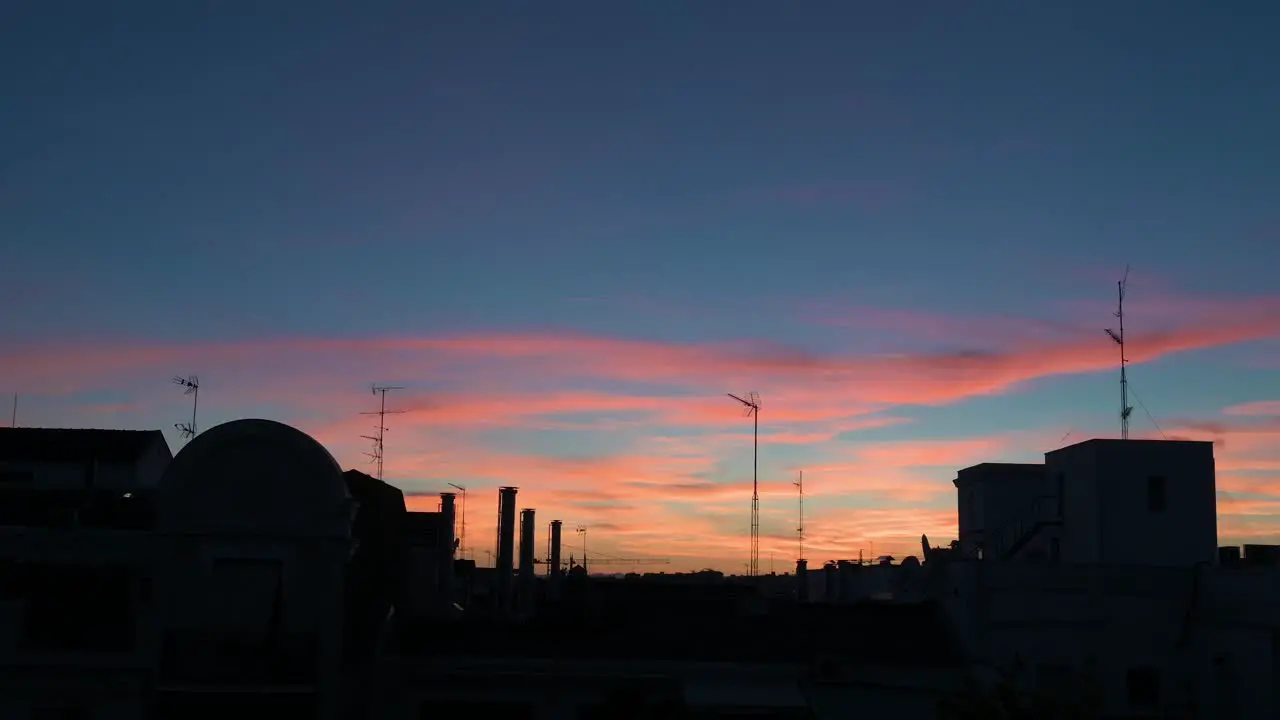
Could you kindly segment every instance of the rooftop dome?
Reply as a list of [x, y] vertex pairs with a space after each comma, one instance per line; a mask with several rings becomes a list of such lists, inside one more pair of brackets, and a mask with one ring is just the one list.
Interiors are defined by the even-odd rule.
[[220, 424], [200, 434], [187, 443], [169, 465], [160, 483], [160, 529], [175, 532], [231, 532], [293, 536], [346, 536], [350, 531], [351, 499], [339, 465], [322, 445], [301, 430], [278, 422], [260, 419], [243, 419]]

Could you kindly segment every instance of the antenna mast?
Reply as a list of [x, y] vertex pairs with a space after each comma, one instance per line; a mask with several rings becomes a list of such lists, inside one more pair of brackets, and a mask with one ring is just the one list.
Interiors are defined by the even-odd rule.
[[1120, 422], [1121, 428], [1121, 438], [1125, 440], [1129, 439], [1129, 419], [1132, 409], [1128, 402], [1127, 369], [1127, 358], [1125, 352], [1125, 347], [1123, 307], [1129, 270], [1127, 265], [1123, 278], [1117, 283], [1118, 293], [1118, 308], [1114, 315], [1119, 319], [1118, 332], [1108, 328], [1104, 332], [1119, 346], [1120, 354], [1120, 378], [1121, 400]]
[[18, 394], [15, 392], [13, 396], [12, 410], [11, 421], [11, 428], [16, 428], [16, 415], [18, 400]]
[[751, 511], [751, 522], [750, 557], [748, 574], [753, 577], [758, 575], [759, 569], [759, 508], [758, 485], [758, 430], [759, 396], [757, 392], [750, 392], [747, 400], [731, 393], [727, 395], [739, 402], [746, 408], [746, 414], [752, 416], [754, 421], [753, 438], [753, 487]]
[[794, 484], [798, 487], [799, 507], [799, 520], [797, 529], [798, 539], [799, 560], [804, 560], [804, 504], [803, 481], [803, 472], [801, 469], [798, 480]]
[[461, 527], [459, 541], [460, 558], [466, 559], [466, 544], [465, 540], [466, 518], [466, 487], [462, 485], [452, 483], [448, 483], [449, 487], [455, 488], [461, 492], [461, 515]]
[[188, 440], [194, 437], [197, 433], [196, 416], [197, 418], [199, 381], [197, 376], [193, 374], [184, 379], [178, 375], [173, 378], [173, 383], [185, 388], [184, 395], [189, 395], [193, 397], [192, 419], [189, 423], [175, 423], [175, 427], [179, 432], [181, 437]]
[[372, 388], [372, 394], [381, 398], [380, 408], [378, 411], [361, 413], [363, 415], [378, 415], [378, 424], [376, 428], [376, 435], [371, 436], [367, 435], [360, 436], [373, 442], [373, 452], [366, 453], [376, 465], [377, 479], [383, 480], [384, 440], [384, 433], [388, 429], [385, 425], [385, 415], [390, 414], [402, 414], [404, 410], [396, 410], [390, 411], [386, 410], [386, 395], [388, 391], [405, 389], [399, 386], [379, 386], [375, 384]]

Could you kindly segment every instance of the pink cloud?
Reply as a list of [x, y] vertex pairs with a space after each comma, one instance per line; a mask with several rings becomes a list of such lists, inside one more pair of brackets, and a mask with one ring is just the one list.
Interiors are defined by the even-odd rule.
[[1224, 415], [1241, 416], [1263, 416], [1280, 417], [1280, 400], [1268, 400], [1251, 402], [1230, 406], [1222, 411]]
[[[810, 543], [814, 558], [855, 556], [858, 546], [911, 554], [922, 531], [942, 542], [955, 532], [950, 480], [955, 469], [986, 460], [1000, 460], [1021, 449], [1047, 450], [1057, 439], [1021, 433], [949, 440], [834, 443], [840, 435], [905, 423], [895, 412], [905, 405], [938, 405], [1010, 390], [1032, 379], [1115, 368], [1116, 354], [1097, 327], [1024, 321], [866, 315], [860, 322], [902, 324], [918, 337], [938, 341], [984, 329], [986, 350], [891, 355], [817, 352], [765, 342], [673, 343], [562, 333], [477, 333], [443, 336], [360, 339], [284, 339], [230, 344], [8, 347], [0, 352], [0, 375], [34, 394], [123, 386], [139, 389], [129, 415], [143, 418], [138, 408], [172, 408], [172, 421], [185, 419], [187, 402], [166, 383], [170, 375], [195, 371], [202, 375], [201, 416], [239, 417], [244, 406], [273, 406], [325, 443], [347, 466], [359, 466], [372, 420], [358, 413], [374, 409], [364, 378], [401, 382], [410, 388], [392, 397], [393, 407], [406, 411], [389, 422], [387, 477], [410, 490], [430, 490], [458, 480], [475, 489], [468, 532], [479, 550], [491, 543], [496, 485], [519, 484], [522, 504], [538, 507], [540, 520], [554, 517], [600, 529], [600, 550], [621, 555], [675, 555], [690, 568], [724, 560], [732, 570], [746, 533], [750, 423], [723, 393], [760, 390], [762, 447], [807, 445], [806, 490], [814, 500]], [[1132, 360], [1143, 362], [1178, 352], [1280, 336], [1275, 300], [1186, 302], [1177, 313], [1151, 310], [1161, 324], [1135, 325], [1130, 334]], [[1274, 400], [1233, 407], [1210, 422], [1176, 424], [1168, 432], [1220, 440], [1219, 463], [1225, 492], [1280, 498]], [[793, 469], [765, 458], [760, 481], [770, 547], [785, 553], [794, 504]], [[624, 449], [592, 456], [522, 452], [494, 445], [492, 430], [539, 430], [580, 451], [592, 433], [608, 432]], [[1224, 513], [1223, 528], [1262, 537], [1259, 515]], [[883, 508], [839, 511], [824, 506], [839, 498], [872, 499]]]

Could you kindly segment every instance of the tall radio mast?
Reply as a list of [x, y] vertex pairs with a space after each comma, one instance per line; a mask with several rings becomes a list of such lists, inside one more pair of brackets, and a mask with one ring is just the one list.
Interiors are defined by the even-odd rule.
[[753, 440], [753, 488], [751, 510], [751, 524], [750, 557], [748, 574], [753, 577], [759, 574], [759, 508], [758, 485], [758, 431], [759, 395], [755, 392], [750, 392], [747, 400], [730, 393], [728, 396], [736, 400], [746, 408], [746, 414], [752, 416], [754, 421]]
[[798, 488], [799, 510], [799, 520], [797, 529], [799, 554], [797, 560], [804, 560], [804, 503], [803, 480], [803, 472], [801, 469], [798, 480], [794, 484]]
[[1126, 291], [1127, 277], [1130, 269], [1126, 266], [1123, 278], [1117, 283], [1118, 291], [1118, 309], [1114, 314], [1118, 319], [1118, 332], [1108, 328], [1104, 331], [1119, 346], [1120, 354], [1120, 377], [1121, 407], [1120, 414], [1121, 438], [1125, 440], [1129, 439], [1129, 419], [1132, 409], [1128, 402], [1127, 359], [1125, 352], [1124, 317], [1123, 306]]

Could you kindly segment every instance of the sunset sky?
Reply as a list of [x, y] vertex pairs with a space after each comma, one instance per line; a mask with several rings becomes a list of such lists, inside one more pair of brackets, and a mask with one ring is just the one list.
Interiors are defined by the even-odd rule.
[[788, 570], [796, 557], [796, 472], [804, 469], [809, 560], [918, 551], [921, 532], [941, 545], [955, 536], [954, 471], [981, 461], [1031, 461], [1066, 443], [1118, 434], [1118, 352], [1102, 331], [1114, 324], [1116, 282], [1131, 264], [1127, 310], [1136, 436], [1216, 439], [1221, 541], [1280, 542], [1280, 69], [1280, 6], [1264, 2], [989, 3], [713, 2], [368, 3], [89, 3], [5, 2], [0, 24], [0, 392], [18, 393], [18, 425], [164, 429], [175, 452], [191, 405], [170, 377], [199, 374], [201, 427], [248, 416], [281, 420], [315, 435], [344, 466], [366, 469], [373, 382], [406, 386], [391, 394], [386, 477], [426, 510], [449, 482], [468, 486], [468, 547], [487, 563], [500, 485], [520, 486], [519, 505], [589, 530], [592, 551], [673, 558], [669, 569], [745, 569], [750, 502], [751, 423], [726, 393], [761, 393], [762, 569]]

